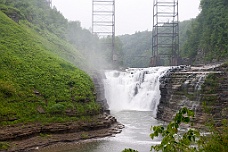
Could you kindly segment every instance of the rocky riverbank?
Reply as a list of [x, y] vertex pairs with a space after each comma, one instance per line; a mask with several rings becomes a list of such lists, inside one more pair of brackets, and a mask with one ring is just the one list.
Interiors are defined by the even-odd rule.
[[[161, 80], [161, 84], [160, 88], [161, 92], [161, 99], [158, 108], [157, 118], [168, 122], [172, 119], [176, 112], [182, 107], [187, 107], [195, 111], [196, 116], [195, 121], [196, 126], [199, 127], [204, 126], [208, 119], [208, 114], [204, 112], [204, 103], [211, 110], [210, 112], [216, 123], [218, 125], [220, 124], [222, 119], [227, 119], [228, 95], [228, 68], [227, 64], [219, 64], [215, 65], [202, 66], [198, 67], [184, 66], [179, 68], [171, 69], [168, 74], [164, 76]], [[209, 81], [208, 77], [214, 77]]]
[[114, 134], [120, 133], [124, 126], [118, 123], [115, 117], [105, 114], [93, 117], [90, 122], [81, 122], [83, 121], [77, 122], [58, 123], [46, 124], [36, 124], [24, 125], [1, 127], [0, 130], [0, 142], [5, 143], [5, 147], [7, 147], [7, 150], [1, 150], [3, 151], [14, 152], [18, 152], [35, 151], [54, 144], [73, 142], [77, 142], [83, 140], [95, 138], [99, 138], [108, 136], [112, 136]]

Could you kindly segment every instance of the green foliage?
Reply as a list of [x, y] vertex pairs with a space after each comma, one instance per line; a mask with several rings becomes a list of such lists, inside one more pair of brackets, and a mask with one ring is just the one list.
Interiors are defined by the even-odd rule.
[[72, 44], [76, 46], [77, 49], [81, 50], [83, 54], [88, 55], [90, 51], [99, 46], [97, 46], [99, 39], [97, 36], [93, 35], [92, 34], [89, 30], [85, 29], [84, 30], [81, 26], [81, 23], [78, 21], [70, 21], [67, 26], [66, 35], [67, 40]]
[[8, 16], [14, 20], [14, 21], [19, 22], [19, 20], [25, 19], [25, 17], [21, 12], [21, 11], [13, 7], [8, 6], [8, 7], [4, 5], [3, 6], [0, 2], [0, 10], [6, 14], [8, 15], [6, 16]]
[[188, 31], [188, 38], [186, 43], [184, 47], [185, 55], [186, 56], [195, 60], [196, 58], [200, 58], [207, 61], [214, 61], [212, 60], [218, 61], [227, 59], [228, 55], [228, 46], [226, 42], [228, 41], [228, 6], [226, 1], [222, 0], [201, 0], [200, 6], [201, 8], [201, 12], [194, 22], [193, 21], [192, 26]]
[[228, 150], [228, 120], [223, 120], [223, 125], [219, 128], [214, 127], [216, 126], [211, 125], [210, 130], [212, 132], [210, 136], [203, 136], [201, 142], [202, 140], [200, 147], [201, 147], [201, 151], [209, 152], [213, 151], [214, 152], [227, 152]]
[[39, 136], [44, 138], [45, 137], [51, 136], [49, 134], [41, 133], [40, 132]]
[[109, 35], [107, 38], [104, 38], [100, 39], [99, 43], [98, 48], [95, 53], [99, 55], [98, 56], [97, 60], [104, 60], [104, 63], [102, 64], [106, 64], [107, 67], [105, 68], [112, 68], [112, 62], [109, 62], [113, 60], [113, 53], [117, 58], [115, 64], [122, 66], [123, 56], [122, 48], [123, 44], [119, 38], [120, 37], [116, 37], [115, 40], [114, 48], [114, 52], [112, 52], [112, 39]]
[[130, 149], [126, 149], [121, 152], [139, 152], [136, 150]]
[[89, 137], [90, 136], [86, 133], [84, 131], [81, 135], [81, 138], [84, 139], [88, 139]]
[[3, 150], [7, 150], [9, 148], [9, 144], [5, 142], [0, 142], [0, 151]]
[[39, 28], [43, 30], [47, 30], [62, 38], [64, 38], [65, 28], [66, 30], [67, 25], [67, 21], [62, 15], [60, 12], [58, 12], [56, 8], [50, 9], [48, 3], [47, 4], [46, 0], [29, 0], [31, 1], [25, 0], [16, 1], [14, 0], [10, 0], [6, 1], [0, 1], [0, 4], [3, 4], [9, 7], [12, 7], [17, 9], [20, 13], [24, 15], [27, 20], [33, 24], [34, 24]]
[[161, 144], [150, 147], [156, 151], [161, 151], [168, 152], [172, 151], [174, 152], [183, 151], [181, 152], [188, 151], [196, 151], [196, 148], [193, 146], [198, 143], [197, 142], [197, 141], [200, 136], [199, 132], [197, 130], [193, 129], [189, 129], [186, 133], [182, 134], [177, 131], [179, 131], [178, 129], [181, 123], [189, 123], [191, 118], [195, 117], [194, 116], [194, 112], [186, 108], [183, 108], [179, 110], [179, 111], [176, 115], [173, 121], [169, 123], [167, 127], [165, 128], [162, 126], [154, 126], [153, 129], [154, 132], [150, 135], [152, 139], [159, 136], [160, 134], [163, 138]]
[[202, 84], [202, 88], [201, 92], [208, 94], [213, 94], [217, 92], [219, 88], [219, 84], [218, 79], [221, 79], [217, 77], [219, 76], [216, 76], [216, 74], [209, 74], [206, 79], [203, 85]]
[[131, 35], [124, 35], [119, 37], [123, 44], [123, 65], [126, 67], [148, 67], [152, 53], [151, 49], [152, 43], [152, 33], [148, 31], [143, 31], [145, 32], [136, 32], [135, 34]]
[[16, 91], [15, 87], [11, 84], [7, 82], [0, 80], [0, 91], [5, 98], [9, 98], [9, 97], [13, 96], [13, 95]]
[[[219, 97], [218, 94], [224, 95], [221, 91], [221, 85], [227, 85], [223, 83], [226, 82], [227, 78], [227, 63], [224, 64], [219, 67], [222, 68], [224, 72], [223, 74], [216, 74], [216, 73], [208, 75], [202, 87], [201, 93], [204, 94], [203, 97], [203, 106], [204, 110], [207, 115], [207, 124], [206, 124], [211, 134], [207, 136], [203, 137], [201, 146], [204, 151], [223, 152], [224, 152], [228, 151], [228, 127], [227, 114], [226, 114], [228, 110], [226, 106], [221, 106], [219, 105], [223, 103]], [[222, 117], [224, 120], [221, 121]], [[219, 115], [219, 120], [218, 118]]]
[[63, 114], [65, 109], [65, 106], [64, 105], [60, 103], [55, 103], [57, 104], [53, 104], [49, 109], [49, 112], [52, 114]]
[[[75, 67], [75, 65], [81, 67], [86, 66], [82, 55], [71, 45], [54, 34], [36, 27], [32, 24], [26, 21], [20, 20], [19, 24], [13, 21], [0, 11], [0, 31], [1, 35], [0, 40], [0, 103], [0, 125], [35, 122], [54, 122], [76, 120], [82, 116], [87, 116], [91, 114], [98, 114], [100, 111], [100, 107], [95, 103], [94, 88], [93, 83], [89, 76], [84, 72]], [[74, 117], [69, 117], [65, 114], [67, 109], [79, 109]], [[37, 111], [38, 107], [42, 107], [42, 112]], [[19, 1], [5, 1], [8, 2], [16, 2], [19, 6]]]

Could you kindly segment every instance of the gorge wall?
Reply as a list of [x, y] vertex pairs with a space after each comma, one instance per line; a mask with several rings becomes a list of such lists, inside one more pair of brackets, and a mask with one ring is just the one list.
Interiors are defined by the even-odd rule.
[[[206, 123], [209, 117], [209, 112], [217, 125], [220, 125], [222, 119], [228, 119], [228, 67], [227, 63], [222, 65], [207, 66], [197, 67], [190, 67], [184, 66], [176, 69], [171, 69], [165, 76], [160, 79], [161, 83], [160, 89], [161, 91], [161, 96], [160, 103], [158, 107], [157, 118], [166, 121], [171, 121], [176, 112], [182, 107], [187, 107], [195, 111], [195, 123], [199, 128]], [[208, 110], [208, 113], [205, 112], [205, 106], [202, 105], [206, 105], [206, 109]]]
[[98, 71], [94, 71], [96, 72], [93, 72], [92, 76], [91, 76], [94, 83], [95, 88], [96, 100], [101, 106], [102, 107], [102, 111], [104, 111], [108, 110], [109, 106], [105, 97], [105, 93], [103, 80], [105, 76], [104, 76], [103, 72]]

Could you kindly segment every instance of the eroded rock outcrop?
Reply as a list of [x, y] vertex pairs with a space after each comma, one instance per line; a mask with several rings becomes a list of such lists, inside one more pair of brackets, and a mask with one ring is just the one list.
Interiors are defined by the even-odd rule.
[[96, 101], [101, 105], [103, 110], [105, 111], [108, 110], [109, 107], [107, 101], [105, 97], [105, 93], [103, 80], [105, 76], [104, 77], [104, 73], [102, 76], [102, 72], [97, 72], [99, 71], [95, 72], [94, 73], [92, 76], [95, 87]]
[[[228, 95], [228, 78], [227, 65], [223, 64], [225, 65], [220, 65], [197, 67], [184, 66], [179, 68], [171, 69], [161, 80], [161, 87], [160, 85], [161, 95], [160, 103], [158, 109], [157, 118], [166, 121], [170, 121], [178, 110], [182, 107], [187, 107], [195, 111], [196, 117], [195, 121], [197, 126], [199, 127], [202, 125], [204, 125], [208, 118], [208, 114], [204, 113], [203, 103], [206, 103], [207, 107], [211, 109], [211, 113], [218, 126], [222, 119], [227, 119]], [[213, 75], [214, 79], [214, 84], [216, 88], [209, 82], [205, 81], [206, 77], [210, 76]]]
[[11, 152], [20, 151], [31, 151], [37, 148], [41, 148], [55, 144], [61, 143], [76, 142], [82, 140], [110, 136], [114, 134], [120, 133], [124, 126], [117, 122], [116, 118], [106, 114], [95, 116], [92, 120], [85, 122], [87, 121], [61, 123], [41, 124], [20, 125], [14, 126], [8, 126], [0, 128], [0, 142], [6, 142], [6, 140], [9, 145], [9, 149], [7, 151]]
[[81, 122], [83, 121], [77, 122], [58, 123], [44, 124], [39, 124], [41, 123], [26, 125], [20, 125], [1, 127], [0, 130], [0, 141], [16, 140], [21, 139], [27, 138], [41, 134], [58, 133], [64, 133], [75, 132], [92, 130], [96, 130], [104, 128], [108, 128], [112, 126], [113, 124], [117, 123], [115, 117], [108, 115], [103, 114], [105, 115], [96, 116], [95, 115], [93, 119], [96, 121], [91, 120], [91, 122]]

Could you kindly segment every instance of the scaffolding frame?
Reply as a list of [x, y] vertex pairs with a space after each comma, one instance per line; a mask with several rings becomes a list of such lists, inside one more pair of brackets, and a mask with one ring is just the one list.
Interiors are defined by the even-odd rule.
[[52, 8], [52, 0], [46, 0], [49, 6]]
[[153, 20], [152, 51], [152, 56], [150, 66], [158, 66], [163, 65], [162, 60], [167, 59], [169, 60], [169, 65], [174, 66], [178, 65], [179, 55], [179, 21], [178, 4], [178, 0], [154, 0], [153, 9]]
[[93, 0], [92, 3], [92, 33], [96, 35], [100, 38], [107, 38], [107, 37], [111, 38], [111, 44], [105, 44], [107, 45], [111, 45], [112, 55], [113, 62], [117, 60], [117, 57], [115, 53], [115, 0]]

